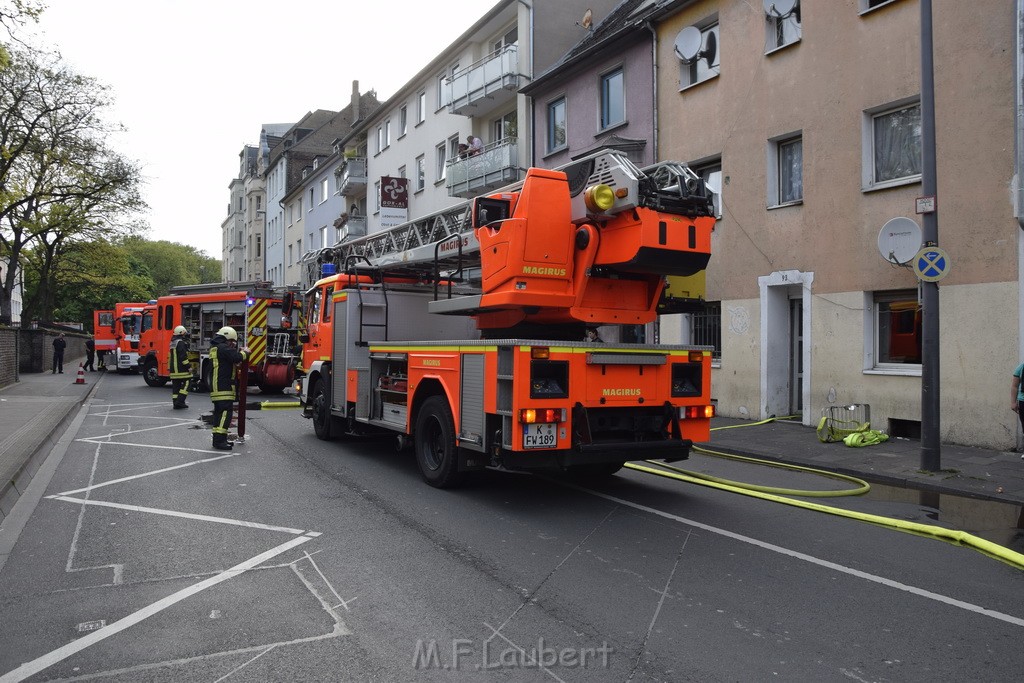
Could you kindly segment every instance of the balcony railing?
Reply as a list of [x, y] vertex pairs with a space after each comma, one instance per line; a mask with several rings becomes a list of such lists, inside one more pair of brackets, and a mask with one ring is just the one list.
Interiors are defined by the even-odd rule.
[[352, 238], [365, 236], [367, 233], [367, 218], [364, 216], [350, 216], [345, 224], [339, 229], [338, 236], [338, 243]]
[[489, 112], [514, 100], [520, 84], [518, 65], [517, 45], [511, 43], [466, 68], [457, 72], [445, 80], [445, 93], [450, 113], [471, 116], [478, 116]]
[[362, 157], [347, 158], [340, 168], [340, 173], [338, 177], [338, 193], [343, 196], [351, 196], [360, 193], [366, 189], [367, 183], [367, 167], [366, 158]]
[[481, 154], [449, 160], [446, 169], [446, 186], [449, 196], [466, 198], [474, 196], [484, 191], [497, 189], [517, 181], [521, 178], [518, 160], [518, 147], [516, 138], [507, 138], [485, 146]]

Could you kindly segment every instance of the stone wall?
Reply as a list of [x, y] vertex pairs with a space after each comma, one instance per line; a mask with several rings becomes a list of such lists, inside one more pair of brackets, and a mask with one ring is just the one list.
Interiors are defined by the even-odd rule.
[[19, 373], [18, 355], [19, 347], [19, 330], [15, 328], [0, 327], [0, 387], [9, 385], [17, 381]]
[[[53, 371], [53, 348], [52, 343], [59, 333], [51, 330], [35, 329], [0, 328], [0, 386], [5, 386], [17, 381], [20, 373], [28, 373]], [[66, 347], [64, 357], [65, 374], [76, 372], [79, 363], [84, 362], [86, 335], [78, 332], [65, 332]]]

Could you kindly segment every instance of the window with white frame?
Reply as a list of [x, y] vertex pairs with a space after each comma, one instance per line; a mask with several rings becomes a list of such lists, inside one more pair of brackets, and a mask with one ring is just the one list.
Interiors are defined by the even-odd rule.
[[384, 141], [384, 130], [383, 125], [377, 127], [377, 145], [376, 150], [378, 154], [383, 150], [385, 146]]
[[[691, 63], [680, 62], [680, 90], [720, 75], [720, 57], [719, 26], [717, 15], [700, 27], [702, 52]], [[714, 49], [705, 54], [703, 53], [709, 45], [709, 36], [713, 36]]]
[[398, 172], [398, 177], [403, 178], [407, 178], [407, 167], [403, 165], [403, 166], [399, 167]]
[[492, 43], [492, 52], [497, 52], [509, 45], [515, 45], [518, 41], [518, 26], [513, 26], [513, 27]]
[[722, 167], [720, 158], [715, 159], [705, 160], [690, 165], [691, 169], [703, 180], [708, 189], [712, 194], [715, 218], [720, 220], [722, 216]]
[[768, 141], [768, 190], [769, 206], [777, 206], [795, 203], [803, 200], [802, 183], [802, 135], [798, 133], [779, 137]]
[[325, 176], [325, 177], [321, 179], [320, 183], [321, 199], [321, 203], [326, 202], [330, 195], [329, 186], [329, 176]]
[[864, 116], [864, 185], [866, 189], [911, 183], [920, 181], [922, 165], [921, 118], [920, 103], [916, 99], [909, 102], [902, 102], [896, 105], [867, 111]]
[[802, 36], [802, 28], [800, 20], [800, 9], [798, 4], [795, 9], [787, 16], [781, 17], [769, 12], [766, 16], [766, 51], [769, 52], [800, 41]]
[[561, 149], [567, 146], [567, 133], [566, 100], [564, 96], [552, 102], [547, 105], [547, 150], [549, 152]]
[[381, 198], [381, 182], [377, 180], [374, 184], [374, 215], [378, 214], [380, 210]]
[[908, 366], [921, 366], [921, 307], [919, 303], [916, 289], [868, 292], [871, 316], [869, 329], [873, 329], [872, 349], [874, 362], [867, 366], [877, 369], [904, 369]]
[[407, 106], [403, 105], [400, 109], [399, 116], [399, 137], [403, 137], [407, 134], [408, 116]]
[[885, 5], [897, 2], [899, 0], [859, 0], [860, 12], [863, 13]]
[[384, 147], [386, 148], [390, 146], [391, 142], [391, 123], [390, 118], [384, 122]]
[[492, 121], [492, 140], [499, 141], [506, 139], [515, 139], [517, 136], [517, 112], [514, 110], [501, 117]]
[[328, 241], [329, 237], [328, 232], [328, 226], [322, 226], [319, 231], [320, 235], [320, 247], [324, 248], [332, 246], [332, 242]]
[[419, 91], [417, 98], [417, 124], [425, 122], [426, 110], [426, 91]]
[[293, 247], [290, 243], [287, 247], [288, 253], [288, 265], [291, 266], [293, 265]]
[[443, 73], [438, 76], [436, 81], [437, 89], [437, 104], [436, 109], [441, 110], [449, 104], [446, 83], [459, 69], [459, 63], [454, 63]]
[[602, 130], [625, 122], [624, 86], [623, 81], [623, 71], [621, 67], [601, 76], [600, 102], [601, 106], [600, 117], [600, 126]]
[[415, 182], [415, 191], [422, 191], [425, 187], [425, 155], [419, 155], [415, 160], [415, 167], [416, 171]]
[[439, 182], [446, 178], [446, 169], [448, 154], [448, 143], [446, 141], [436, 146], [435, 151], [435, 157], [436, 161], [435, 166], [435, 173], [436, 181]]

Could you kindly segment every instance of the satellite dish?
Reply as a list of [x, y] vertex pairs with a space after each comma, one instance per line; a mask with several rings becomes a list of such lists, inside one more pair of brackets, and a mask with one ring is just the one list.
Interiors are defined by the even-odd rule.
[[[709, 67], [713, 64], [716, 53], [716, 42], [715, 35], [709, 32], [704, 40], [700, 29], [694, 26], [688, 26], [678, 33], [674, 43], [674, 51], [677, 57], [685, 63], [690, 64], [702, 58], [706, 59]], [[702, 51], [702, 46], [706, 41], [706, 45]]]
[[922, 240], [922, 234], [920, 226], [912, 219], [904, 217], [897, 217], [886, 222], [880, 231], [878, 237], [878, 249], [884, 259], [891, 263], [902, 265], [910, 262], [921, 248]]
[[763, 7], [766, 15], [778, 19], [784, 19], [795, 13], [798, 15], [797, 18], [799, 20], [799, 0], [763, 0]]
[[589, 30], [591, 29], [593, 21], [593, 16], [592, 11], [589, 7], [583, 15], [580, 24], [584, 29]]

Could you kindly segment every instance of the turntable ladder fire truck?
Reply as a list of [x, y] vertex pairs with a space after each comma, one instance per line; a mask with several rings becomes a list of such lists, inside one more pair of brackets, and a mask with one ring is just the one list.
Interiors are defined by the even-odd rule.
[[437, 214], [306, 256], [307, 275], [324, 274], [307, 291], [300, 400], [318, 438], [392, 432], [400, 445], [411, 442], [424, 480], [437, 488], [456, 485], [466, 472], [488, 467], [523, 470], [558, 470], [587, 475], [611, 474], [629, 460], [660, 458], [669, 461], [687, 459], [692, 442], [707, 441], [714, 410], [710, 397], [710, 347], [583, 342], [585, 326], [642, 325], [655, 320], [667, 276], [693, 276], [707, 268], [714, 221], [710, 195], [701, 179], [680, 163], [666, 162], [641, 170], [620, 153], [603, 151], [560, 170], [530, 168], [523, 182]]

